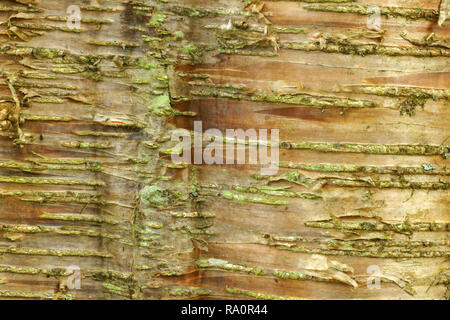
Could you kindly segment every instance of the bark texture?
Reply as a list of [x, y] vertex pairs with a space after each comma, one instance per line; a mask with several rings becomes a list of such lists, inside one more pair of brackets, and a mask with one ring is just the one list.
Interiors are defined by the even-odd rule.
[[[0, 292], [1, 298], [86, 299], [445, 299], [449, 298], [449, 201], [450, 83], [449, 0], [268, 1], [212, 0], [90, 0], [2, 0], [0, 4]], [[280, 129], [280, 170], [276, 176], [260, 176], [260, 165], [192, 165], [171, 163], [170, 155], [178, 152], [170, 138], [176, 128], [193, 129], [193, 120], [202, 120], [204, 129]], [[81, 289], [68, 289], [69, 265], [81, 268]], [[381, 289], [372, 290], [366, 286], [372, 265], [380, 268]], [[368, 28], [367, 21], [374, 13], [372, 6], [378, 6], [382, 28]], [[73, 17], [72, 4], [82, 9], [79, 27]], [[236, 141], [237, 148], [248, 147], [241, 141]]]

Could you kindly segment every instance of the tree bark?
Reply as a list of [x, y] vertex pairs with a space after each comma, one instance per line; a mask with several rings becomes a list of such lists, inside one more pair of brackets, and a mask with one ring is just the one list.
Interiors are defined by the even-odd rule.
[[[72, 299], [449, 299], [449, 134], [450, 54], [448, 1], [431, 0], [287, 1], [231, 0], [143, 0], [5, 0], [0, 5], [0, 294], [1, 298]], [[194, 121], [202, 121], [203, 129], [280, 129], [280, 170], [273, 176], [260, 176], [261, 165], [216, 165], [173, 163], [170, 156], [178, 152], [170, 138], [176, 129], [194, 130]], [[81, 287], [73, 288], [74, 270], [79, 270]], [[249, 143], [235, 140], [236, 147], [248, 149]]]

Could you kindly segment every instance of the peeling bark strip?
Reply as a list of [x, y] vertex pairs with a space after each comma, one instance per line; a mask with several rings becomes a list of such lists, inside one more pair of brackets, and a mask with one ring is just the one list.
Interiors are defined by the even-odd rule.
[[[236, 299], [449, 299], [449, 164], [449, 57], [448, 0], [431, 9], [427, 0], [414, 1], [408, 8], [402, 0], [379, 7], [382, 18], [380, 30], [368, 30], [366, 20], [374, 11], [361, 1], [328, 0], [283, 1], [235, 0], [174, 1], [138, 0], [4, 0], [0, 5], [0, 276], [0, 297], [27, 299]], [[261, 176], [259, 165], [197, 165], [171, 162], [171, 155], [180, 153], [171, 137], [178, 128], [192, 133], [194, 121], [201, 121], [204, 129], [280, 129], [280, 169], [274, 176]], [[234, 140], [233, 147], [247, 150], [251, 144], [267, 145], [267, 141]], [[380, 289], [370, 289], [374, 269], [379, 271]], [[75, 270], [79, 270], [79, 288], [72, 285]]]

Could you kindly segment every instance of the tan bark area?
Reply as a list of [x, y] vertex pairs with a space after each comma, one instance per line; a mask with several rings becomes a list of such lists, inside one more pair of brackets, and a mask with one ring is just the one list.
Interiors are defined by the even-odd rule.
[[[450, 114], [448, 110], [450, 87], [448, 0], [360, 0], [355, 2], [202, 0], [145, 1], [1, 0], [0, 9], [0, 294], [1, 298], [72, 299], [448, 299], [449, 259], [449, 172]], [[280, 171], [273, 177], [260, 177], [260, 165], [174, 165], [170, 155], [176, 152], [170, 134], [177, 128], [193, 130], [193, 121], [201, 119], [204, 129], [280, 129]], [[368, 29], [371, 6], [380, 6], [381, 30]], [[373, 265], [381, 270], [381, 289], [370, 289], [367, 285]], [[81, 268], [81, 289], [71, 289], [69, 265]], [[72, 4], [80, 8], [81, 25], [72, 24], [74, 11], [67, 11]], [[238, 141], [237, 148], [248, 148]]]

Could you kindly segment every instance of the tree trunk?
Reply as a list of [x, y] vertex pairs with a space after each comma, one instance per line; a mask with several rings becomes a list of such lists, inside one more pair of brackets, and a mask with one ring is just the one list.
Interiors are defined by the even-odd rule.
[[[4, 298], [87, 299], [443, 299], [449, 298], [449, 173], [450, 83], [449, 0], [433, 0], [283, 1], [235, 0], [135, 0], [5, 0], [0, 5], [0, 226], [0, 296]], [[262, 164], [200, 164], [174, 163], [171, 159], [180, 153], [171, 137], [179, 129], [194, 130], [194, 121], [202, 121], [203, 131], [213, 128], [225, 133], [226, 129], [279, 129], [280, 167], [276, 175], [260, 175]], [[233, 147], [250, 149], [250, 141], [234, 140]]]

